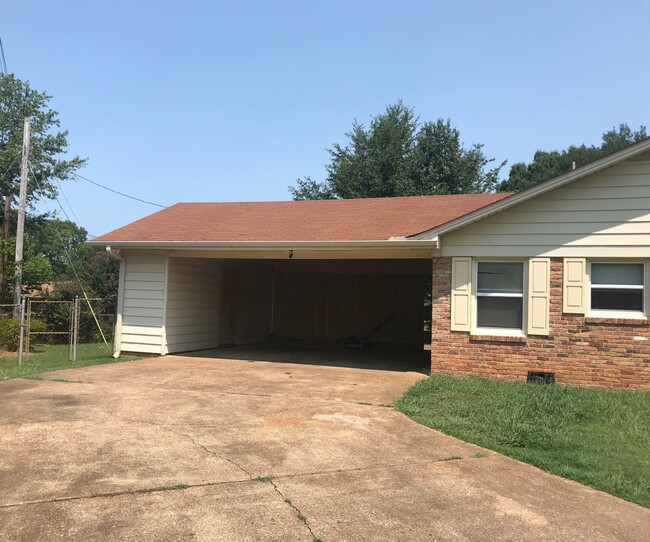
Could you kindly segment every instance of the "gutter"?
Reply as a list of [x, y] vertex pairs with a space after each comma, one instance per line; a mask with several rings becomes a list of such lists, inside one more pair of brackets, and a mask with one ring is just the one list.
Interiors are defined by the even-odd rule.
[[189, 249], [254, 251], [263, 249], [290, 250], [326, 250], [375, 249], [379, 248], [390, 249], [438, 249], [438, 238], [421, 240], [401, 237], [387, 240], [357, 241], [107, 241], [95, 240], [87, 242], [90, 246], [105, 246], [107, 251], [114, 257], [121, 258], [112, 252], [113, 245], [120, 248], [173, 249]]

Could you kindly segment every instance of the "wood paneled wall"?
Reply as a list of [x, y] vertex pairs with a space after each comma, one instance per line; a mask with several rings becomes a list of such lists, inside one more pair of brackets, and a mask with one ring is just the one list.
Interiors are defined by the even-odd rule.
[[424, 300], [429, 262], [362, 261], [358, 262], [284, 262], [276, 262], [274, 293], [273, 334], [278, 337], [305, 340], [332, 341], [343, 340], [353, 335], [362, 338], [393, 314], [391, 321], [369, 338], [369, 342], [414, 345], [423, 345]]
[[250, 344], [268, 341], [271, 332], [272, 318], [273, 278], [273, 267], [271, 262], [250, 262], [222, 262], [223, 276], [221, 284], [221, 302], [218, 308], [220, 315], [220, 332], [219, 345], [238, 344]]

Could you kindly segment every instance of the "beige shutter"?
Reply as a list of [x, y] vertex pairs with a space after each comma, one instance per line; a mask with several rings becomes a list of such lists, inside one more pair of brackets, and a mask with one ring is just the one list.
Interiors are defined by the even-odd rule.
[[451, 331], [470, 331], [471, 327], [471, 292], [472, 260], [468, 257], [454, 257], [452, 261], [451, 321]]
[[532, 258], [529, 260], [528, 277], [527, 329], [527, 334], [538, 335], [549, 335], [549, 329], [550, 265], [550, 258]]
[[586, 258], [564, 258], [563, 286], [563, 313], [584, 314], [586, 313], [587, 284], [586, 275]]

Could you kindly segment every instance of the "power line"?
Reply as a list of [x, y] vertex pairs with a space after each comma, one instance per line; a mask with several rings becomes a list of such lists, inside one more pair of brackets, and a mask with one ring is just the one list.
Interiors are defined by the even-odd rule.
[[[66, 256], [69, 264], [77, 280], [86, 302], [94, 319], [105, 345], [109, 345], [89, 299], [80, 277], [74, 265], [73, 260], [66, 244], [63, 240], [59, 232], [57, 226], [54, 229], [60, 242]], [[28, 166], [37, 185], [41, 191], [44, 191], [33, 168], [31, 162], [28, 165]], [[71, 222], [65, 210], [56, 196], [55, 197], [56, 200], [67, 219]], [[45, 199], [42, 199], [46, 207], [49, 213], [49, 207]]]
[[71, 212], [74, 218], [77, 225], [80, 225], [80, 222], [77, 217], [72, 206], [67, 198], [67, 197], [64, 192], [58, 179], [55, 179], [57, 185]]
[[[82, 180], [103, 189], [127, 198], [143, 203], [164, 209], [168, 207], [166, 206], [126, 194], [97, 182], [90, 179], [75, 172], [74, 171], [71, 175], [78, 180]], [[40, 147], [40, 142], [35, 138], [33, 138], [32, 141], [36, 146]]]
[[156, 203], [139, 198], [129, 195], [106, 186], [89, 179], [77, 173], [71, 174], [76, 178], [80, 179], [101, 188], [119, 195], [139, 202], [154, 206], [164, 209], [168, 207], [157, 203]]
[[[69, 222], [73, 222], [78, 226], [80, 225], [75, 221], [71, 220], [68, 214], [56, 195], [55, 194], [54, 198], [58, 204], [61, 210]], [[32, 164], [30, 160], [29, 165], [29, 169], [30, 169], [38, 187], [41, 192], [43, 192], [43, 188], [41, 184], [38, 180]], [[50, 211], [45, 198], [42, 199], [49, 214]]]

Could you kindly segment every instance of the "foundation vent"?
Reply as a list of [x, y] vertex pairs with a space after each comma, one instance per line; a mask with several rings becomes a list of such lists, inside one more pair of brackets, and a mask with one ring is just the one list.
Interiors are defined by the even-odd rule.
[[528, 371], [527, 376], [527, 383], [540, 384], [555, 384], [555, 373], [548, 372]]

